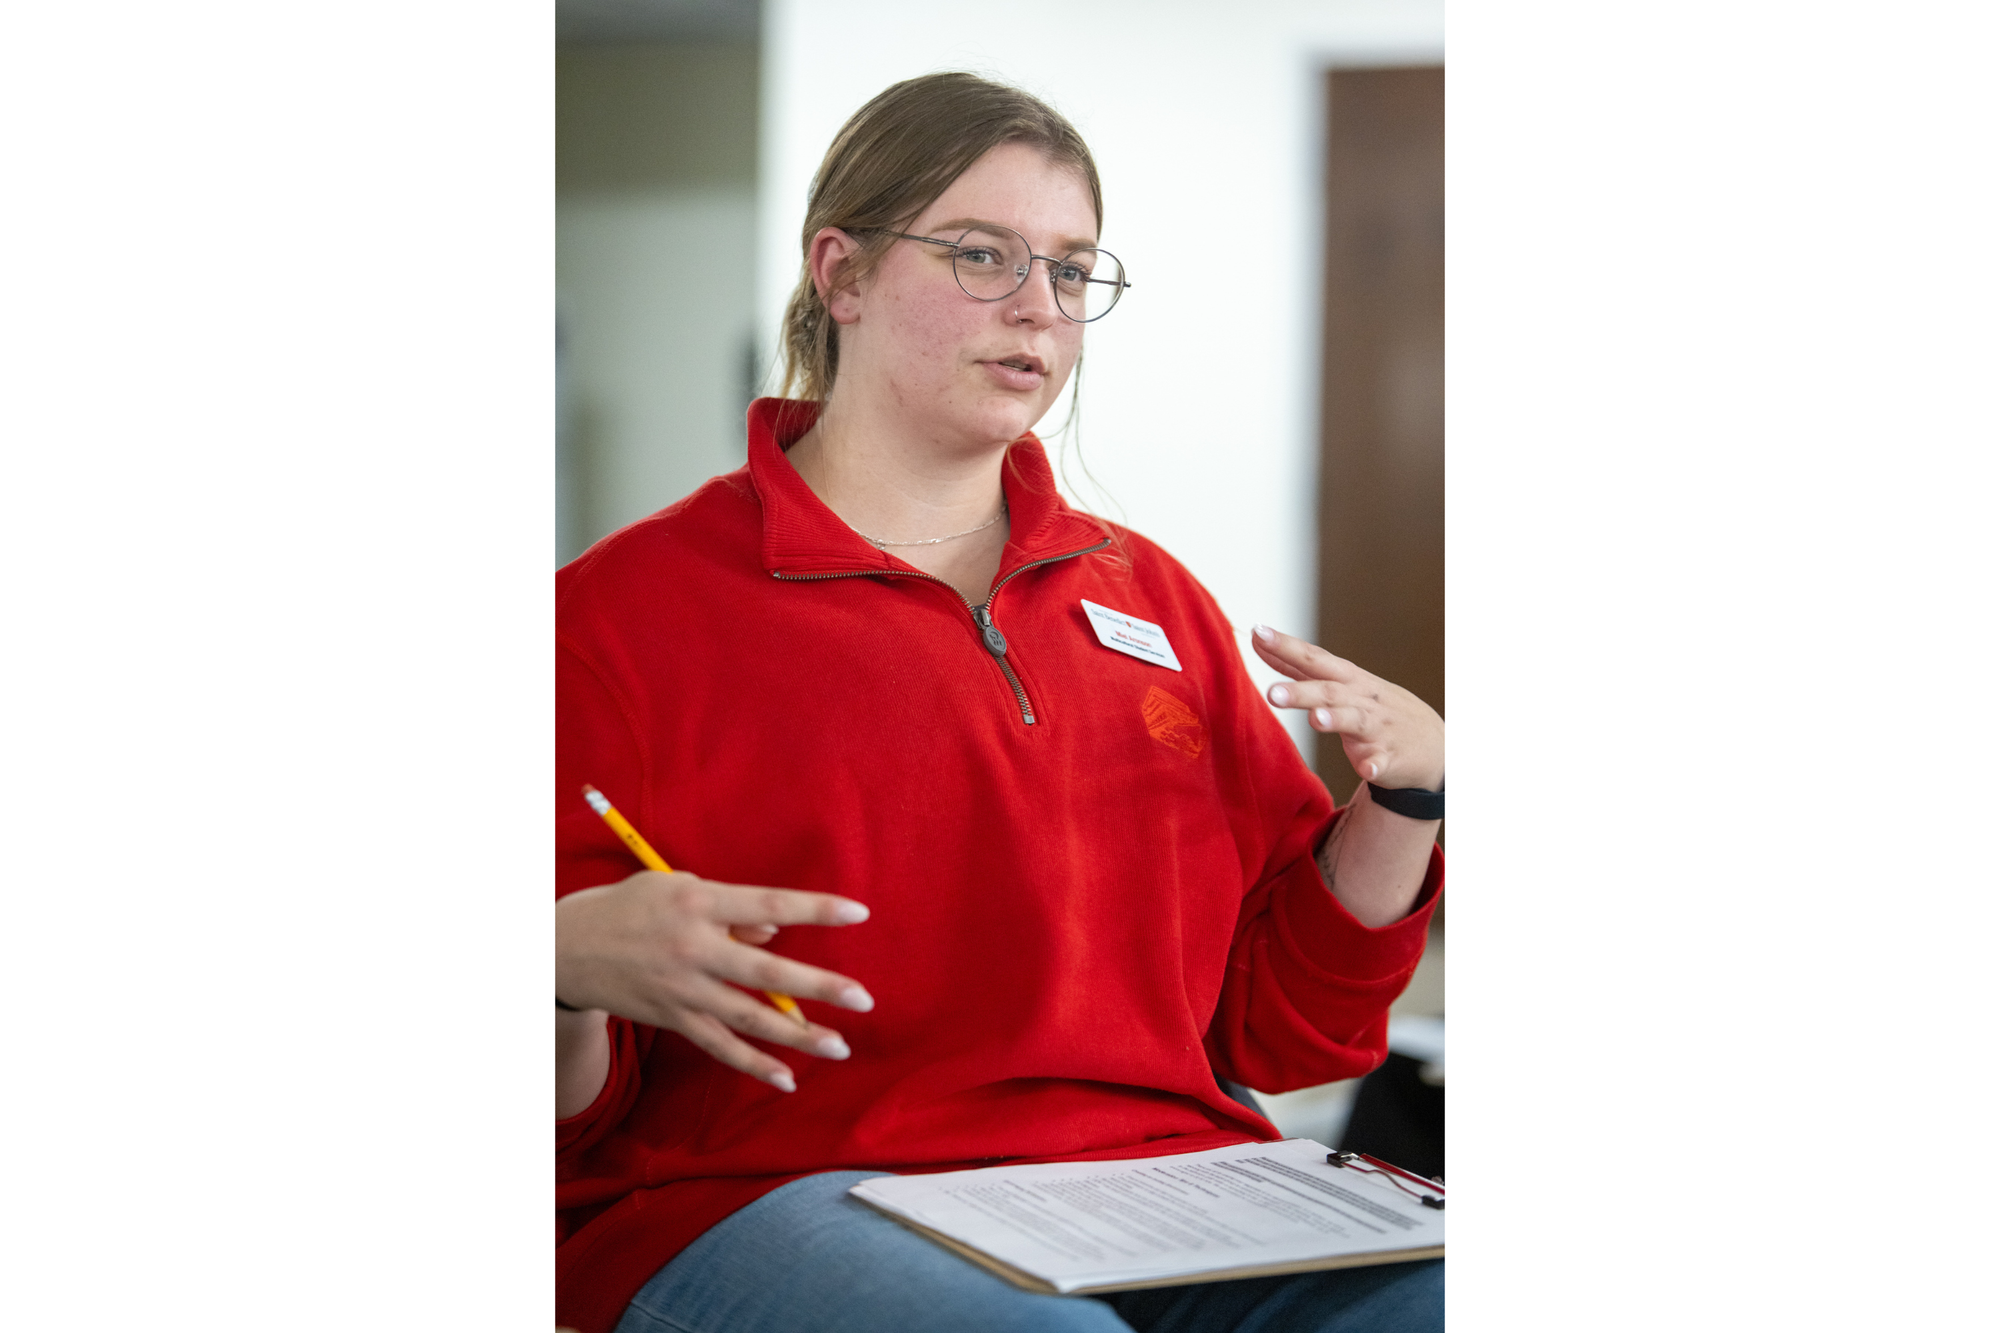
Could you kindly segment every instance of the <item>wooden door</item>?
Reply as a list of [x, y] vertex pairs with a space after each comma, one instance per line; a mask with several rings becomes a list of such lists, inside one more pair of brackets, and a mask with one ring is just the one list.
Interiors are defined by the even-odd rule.
[[[1444, 712], [1444, 72], [1435, 67], [1332, 71], [1326, 83], [1326, 251], [1318, 631], [1323, 647], [1409, 689]], [[1344, 801], [1359, 781], [1337, 743], [1320, 743], [1316, 765], [1337, 799]]]

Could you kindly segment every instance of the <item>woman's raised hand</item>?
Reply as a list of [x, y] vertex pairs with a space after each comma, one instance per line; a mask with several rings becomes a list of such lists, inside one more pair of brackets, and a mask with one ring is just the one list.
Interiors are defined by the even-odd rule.
[[874, 1004], [866, 990], [851, 979], [761, 949], [782, 925], [845, 926], [867, 920], [868, 909], [858, 902], [828, 894], [726, 884], [688, 874], [641, 871], [620, 882], [569, 894], [556, 905], [556, 994], [573, 1007], [600, 1010], [679, 1033], [720, 1062], [790, 1092], [795, 1084], [788, 1066], [742, 1040], [738, 1033], [828, 1058], [845, 1059], [850, 1052], [837, 1032], [815, 1024], [801, 1025], [753, 992], [769, 990], [866, 1013]]
[[1338, 735], [1351, 766], [1366, 780], [1384, 789], [1405, 788], [1441, 789], [1444, 777], [1444, 722], [1437, 712], [1414, 694], [1312, 644], [1261, 625], [1252, 634], [1253, 645], [1261, 659], [1293, 682], [1272, 684], [1267, 696], [1274, 706], [1309, 709], [1310, 725], [1319, 732]]

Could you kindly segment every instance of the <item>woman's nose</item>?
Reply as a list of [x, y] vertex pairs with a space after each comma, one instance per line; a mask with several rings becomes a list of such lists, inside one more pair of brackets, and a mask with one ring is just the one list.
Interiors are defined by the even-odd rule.
[[1031, 324], [1037, 327], [1048, 327], [1062, 317], [1056, 302], [1052, 272], [1043, 268], [1039, 261], [1034, 261], [1027, 279], [1015, 294], [1010, 309], [1016, 322]]

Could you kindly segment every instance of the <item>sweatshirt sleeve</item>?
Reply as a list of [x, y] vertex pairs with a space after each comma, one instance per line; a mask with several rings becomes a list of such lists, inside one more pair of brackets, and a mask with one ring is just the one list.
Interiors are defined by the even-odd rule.
[[1244, 672], [1237, 695], [1242, 702], [1237, 728], [1247, 801], [1237, 812], [1250, 886], [1242, 901], [1219, 1002], [1205, 1040], [1210, 1061], [1220, 1074], [1257, 1090], [1274, 1093], [1359, 1076], [1379, 1065], [1387, 1053], [1387, 1008], [1407, 985], [1423, 952], [1428, 924], [1443, 885], [1442, 854], [1436, 846], [1415, 905], [1404, 918], [1379, 928], [1366, 927], [1352, 916], [1325, 885], [1315, 860], [1317, 851], [1344, 812], [1333, 809], [1330, 798]]
[[[558, 635], [556, 677], [556, 897], [624, 879], [641, 866], [584, 799], [581, 788], [587, 783], [598, 787], [617, 805], [636, 810], [644, 800], [645, 761], [623, 705], [601, 674], [579, 650]], [[558, 1179], [563, 1182], [570, 1164], [619, 1123], [637, 1099], [640, 1069], [653, 1030], [616, 1016], [608, 1020], [612, 1058], [604, 1087], [592, 1105], [576, 1116], [557, 1122]]]
[[587, 784], [597, 787], [617, 808], [636, 820], [645, 806], [648, 766], [626, 706], [591, 660], [568, 639], [558, 635], [556, 671], [556, 896], [560, 898], [580, 889], [618, 882], [643, 867], [584, 799], [581, 788]]
[[1366, 1074], [1386, 1057], [1388, 1007], [1406, 987], [1423, 952], [1428, 924], [1443, 883], [1442, 853], [1436, 847], [1414, 910], [1401, 920], [1373, 929], [1355, 920], [1325, 886], [1310, 855], [1252, 894], [1235, 936], [1220, 1003], [1206, 1039], [1211, 1061], [1223, 1075], [1262, 1092], [1280, 1092]]

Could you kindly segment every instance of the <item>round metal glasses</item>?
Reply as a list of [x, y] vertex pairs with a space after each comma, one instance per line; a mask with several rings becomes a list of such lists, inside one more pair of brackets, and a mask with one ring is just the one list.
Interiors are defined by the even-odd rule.
[[1046, 263], [1058, 310], [1072, 322], [1087, 323], [1101, 318], [1113, 308], [1129, 284], [1120, 261], [1108, 251], [1093, 247], [1078, 249], [1059, 259], [1035, 254], [1022, 234], [1000, 224], [978, 223], [954, 241], [894, 231], [886, 234], [949, 249], [957, 283], [967, 295], [984, 302], [1003, 300], [1023, 288], [1036, 261]]

